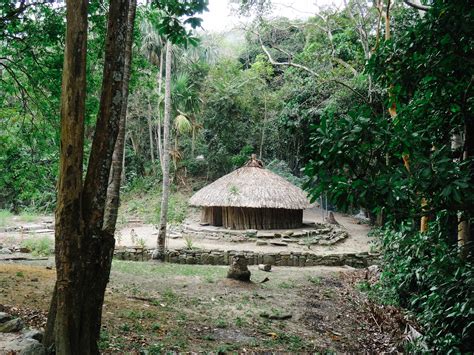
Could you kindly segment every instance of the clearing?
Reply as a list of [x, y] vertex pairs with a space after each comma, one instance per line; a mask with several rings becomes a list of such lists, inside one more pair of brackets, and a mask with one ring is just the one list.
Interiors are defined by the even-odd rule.
[[[354, 351], [388, 351], [396, 349], [394, 343], [399, 344], [400, 327], [384, 319], [376, 321], [364, 295], [355, 286], [359, 279], [363, 280], [367, 271], [332, 267], [276, 267], [269, 273], [250, 267], [253, 283], [243, 283], [226, 279], [227, 266], [182, 265], [147, 262], [114, 261], [109, 285], [106, 292], [100, 348], [106, 353], [139, 352], [145, 350], [155, 354], [164, 351], [181, 351], [218, 352], [235, 350], [242, 351], [302, 351], [306, 352], [323, 351], [349, 352]], [[55, 277], [54, 259], [25, 262], [3, 262], [0, 266], [0, 308], [11, 313], [21, 315], [30, 326], [42, 327], [45, 323], [45, 318]]]

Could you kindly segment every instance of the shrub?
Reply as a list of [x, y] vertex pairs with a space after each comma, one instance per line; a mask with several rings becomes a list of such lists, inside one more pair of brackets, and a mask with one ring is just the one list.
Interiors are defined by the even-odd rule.
[[32, 238], [25, 239], [22, 243], [22, 247], [28, 248], [34, 256], [47, 256], [51, 255], [53, 248], [53, 242], [50, 238], [46, 237], [36, 238], [38, 237], [30, 237]]
[[430, 223], [430, 230], [424, 233], [417, 232], [408, 224], [402, 224], [398, 230], [386, 228], [378, 232], [382, 249], [384, 253], [384, 262], [382, 275], [376, 291], [386, 302], [398, 304], [413, 312], [423, 329], [424, 339], [434, 352], [447, 353], [470, 352], [474, 350], [474, 275], [472, 262], [467, 259], [460, 258], [458, 248], [446, 242], [447, 231], [443, 227], [443, 216]]

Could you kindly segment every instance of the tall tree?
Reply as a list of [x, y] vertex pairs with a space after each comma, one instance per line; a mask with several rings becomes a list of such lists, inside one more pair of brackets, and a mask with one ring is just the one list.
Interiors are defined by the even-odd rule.
[[112, 233], [114, 232], [118, 214], [118, 209], [120, 201], [120, 187], [122, 183], [124, 154], [125, 142], [126, 124], [128, 101], [129, 87], [130, 71], [132, 55], [133, 33], [134, 29], [136, 9], [137, 4], [136, 0], [130, 0], [130, 5], [127, 22], [127, 34], [125, 52], [124, 73], [123, 96], [123, 100], [122, 104], [119, 130], [113, 154], [109, 180], [109, 185], [107, 191], [107, 196], [104, 219], [104, 229]]
[[67, 5], [67, 28], [63, 78], [61, 113], [61, 133], [60, 172], [55, 236], [56, 252], [57, 280], [51, 306], [45, 340], [51, 341], [53, 332], [56, 352], [60, 354], [98, 354], [97, 341], [99, 337], [103, 302], [106, 285], [108, 281], [114, 245], [113, 231], [103, 229], [105, 203], [113, 150], [116, 142], [124, 97], [125, 50], [127, 39], [127, 23], [129, 8], [129, 0], [114, 1], [110, 4], [106, 45], [105, 61], [100, 105], [96, 128], [85, 181], [82, 186], [82, 176], [86, 79], [85, 81], [87, 29], [87, 0], [68, 0]]
[[165, 90], [163, 140], [163, 151], [162, 172], [163, 178], [162, 197], [160, 213], [160, 221], [157, 242], [157, 251], [154, 255], [154, 258], [163, 259], [165, 250], [166, 235], [167, 229], [167, 219], [170, 184], [170, 147], [170, 127], [171, 105], [171, 76], [172, 54], [172, 45], [170, 41], [168, 41], [166, 47], [165, 70]]
[[84, 126], [86, 83], [87, 13], [88, 0], [67, 0], [67, 24], [62, 82], [61, 105], [61, 128], [60, 167], [55, 224], [55, 238], [57, 279], [46, 334], [53, 334], [51, 326], [55, 329], [54, 338], [57, 354], [72, 354], [80, 345], [81, 314], [79, 310], [82, 301], [77, 291], [82, 289], [82, 270], [80, 254], [84, 228], [82, 214], [82, 188], [84, 133]]

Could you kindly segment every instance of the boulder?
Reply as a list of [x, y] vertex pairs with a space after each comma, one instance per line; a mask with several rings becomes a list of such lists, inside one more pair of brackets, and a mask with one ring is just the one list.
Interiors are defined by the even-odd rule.
[[0, 354], [8, 354], [31, 355], [45, 355], [46, 351], [45, 347], [38, 341], [31, 338], [19, 337], [12, 334], [5, 334], [5, 337], [0, 338]]
[[0, 312], [0, 324], [5, 322], [11, 320], [12, 318], [8, 313], [4, 312]]
[[20, 331], [23, 327], [24, 325], [23, 321], [19, 318], [15, 318], [2, 323], [0, 323], [0, 333], [9, 333], [16, 332]]
[[12, 254], [11, 250], [7, 248], [4, 247], [0, 249], [0, 254]]
[[266, 272], [270, 272], [271, 270], [271, 265], [267, 264], [259, 264], [258, 267], [258, 269]]
[[247, 266], [247, 259], [242, 255], [235, 255], [232, 259], [232, 263], [228, 271], [227, 278], [233, 279], [241, 281], [249, 282], [251, 274]]
[[24, 338], [30, 338], [38, 341], [41, 342], [43, 338], [43, 333], [40, 331], [36, 329], [32, 329], [27, 331], [24, 333]]

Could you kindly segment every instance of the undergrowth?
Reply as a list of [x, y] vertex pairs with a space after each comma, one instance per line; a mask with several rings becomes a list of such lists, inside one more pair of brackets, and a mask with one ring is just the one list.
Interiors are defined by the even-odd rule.
[[[132, 184], [126, 187], [122, 193], [118, 222], [120, 224], [125, 224], [128, 218], [132, 216], [139, 218], [145, 223], [159, 224], [161, 205], [161, 181], [150, 177], [144, 178], [136, 178]], [[183, 222], [188, 212], [188, 206], [187, 202], [188, 196], [178, 191], [171, 185], [168, 208], [168, 223], [179, 224]]]
[[34, 256], [48, 256], [52, 254], [54, 249], [53, 242], [54, 241], [47, 237], [31, 237], [24, 240], [21, 245], [25, 248], [29, 249]]
[[474, 278], [473, 265], [469, 258], [461, 258], [458, 248], [447, 242], [447, 232], [443, 228], [442, 217], [430, 223], [430, 229], [424, 233], [417, 232], [411, 224], [402, 224], [396, 231], [387, 227], [376, 232], [379, 238], [384, 257], [381, 277], [379, 283], [365, 288], [369, 295], [385, 303], [401, 306], [413, 313], [422, 328], [423, 340], [431, 351], [439, 353], [449, 353], [470, 352], [474, 351]]

